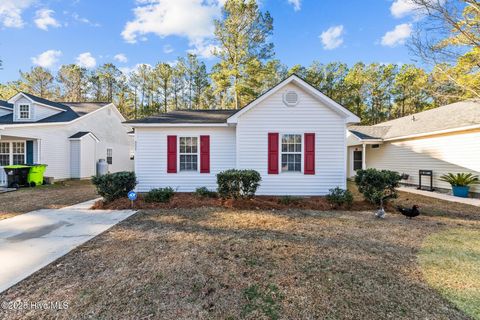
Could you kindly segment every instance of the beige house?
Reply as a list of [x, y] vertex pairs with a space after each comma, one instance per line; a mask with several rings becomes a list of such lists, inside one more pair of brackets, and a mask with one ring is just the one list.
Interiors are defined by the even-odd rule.
[[[439, 180], [440, 176], [446, 173], [469, 172], [480, 175], [480, 100], [469, 100], [448, 105], [371, 126], [349, 126], [347, 134], [347, 151], [348, 165], [347, 172], [349, 177], [355, 176], [355, 171], [362, 168], [372, 168], [392, 170], [409, 175], [408, 179], [402, 181], [406, 184], [419, 185], [419, 170], [433, 170], [433, 188], [451, 189], [449, 184]], [[476, 193], [480, 193], [480, 186], [476, 185], [471, 190]]]

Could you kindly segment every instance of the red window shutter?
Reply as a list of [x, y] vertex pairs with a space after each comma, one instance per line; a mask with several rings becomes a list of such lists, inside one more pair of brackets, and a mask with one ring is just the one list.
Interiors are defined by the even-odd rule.
[[176, 173], [177, 171], [177, 136], [167, 136], [167, 173]]
[[304, 138], [305, 142], [304, 155], [304, 174], [308, 174], [310, 175], [315, 174], [315, 133], [305, 133]]
[[200, 173], [210, 173], [210, 136], [206, 135], [202, 136], [200, 136]]
[[279, 134], [277, 133], [268, 133], [268, 174], [278, 174], [279, 172]]

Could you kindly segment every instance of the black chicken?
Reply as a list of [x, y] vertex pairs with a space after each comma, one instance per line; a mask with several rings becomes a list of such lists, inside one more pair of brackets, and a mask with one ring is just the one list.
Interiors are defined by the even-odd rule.
[[413, 205], [411, 209], [407, 208], [404, 208], [400, 206], [397, 206], [397, 210], [403, 215], [411, 219], [412, 218], [420, 215], [419, 206], [417, 205]]

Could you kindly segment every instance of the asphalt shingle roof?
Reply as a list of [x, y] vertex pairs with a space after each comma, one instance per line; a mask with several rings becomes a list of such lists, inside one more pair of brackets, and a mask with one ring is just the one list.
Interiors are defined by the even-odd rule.
[[428, 110], [411, 115], [370, 126], [352, 126], [347, 129], [361, 139], [386, 139], [397, 138], [411, 135], [422, 134], [427, 134], [432, 132], [476, 125], [480, 125], [480, 100], [467, 100]]
[[13, 108], [13, 104], [8, 103], [7, 101], [1, 100], [0, 101], [0, 107], [5, 107], [11, 109]]
[[178, 110], [145, 118], [134, 120], [129, 120], [124, 123], [159, 124], [164, 123], [169, 124], [176, 124], [189, 123], [193, 124], [204, 123], [226, 123], [227, 119], [236, 112], [239, 110]]
[[73, 135], [68, 138], [70, 139], [75, 139], [80, 138], [90, 133], [89, 131], [80, 131], [78, 132]]
[[[58, 108], [63, 110], [63, 111], [46, 118], [40, 120], [35, 122], [28, 121], [13, 121], [13, 113], [5, 115], [0, 118], [0, 124], [11, 124], [34, 123], [45, 123], [68, 122], [76, 119], [109, 104], [105, 102], [98, 103], [94, 102], [55, 102], [26, 93], [21, 92], [26, 96], [35, 102], [47, 105]], [[13, 105], [9, 104], [5, 101], [0, 100], [0, 104], [5, 103], [13, 108]]]

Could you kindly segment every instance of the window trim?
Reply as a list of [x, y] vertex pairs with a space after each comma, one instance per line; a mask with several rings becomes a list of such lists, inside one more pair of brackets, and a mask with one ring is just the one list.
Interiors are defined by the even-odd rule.
[[[30, 120], [32, 119], [31, 114], [31, 104], [23, 103], [18, 105], [18, 119], [21, 120]], [[22, 115], [22, 112], [21, 107], [24, 106], [28, 107], [28, 117], [24, 118], [20, 115]]]
[[[177, 138], [177, 173], [183, 174], [194, 173], [200, 173], [200, 135], [178, 135]], [[197, 152], [188, 154], [189, 155], [196, 155], [197, 157], [197, 169], [195, 170], [181, 170], [180, 161], [181, 152], [180, 151], [180, 139], [182, 138], [197, 138]], [[187, 155], [184, 152], [183, 155]]]
[[[9, 152], [8, 154], [9, 156], [9, 164], [6, 165], [13, 165], [13, 155], [14, 157], [13, 148], [13, 143], [23, 143], [24, 147], [23, 158], [24, 156], [24, 162], [25, 162], [27, 157], [27, 153], [26, 140], [7, 140], [3, 141], [0, 142], [4, 143], [7, 143]], [[15, 153], [15, 155], [23, 155], [20, 153]], [[0, 167], [4, 167], [2, 166], [0, 166]]]
[[[279, 155], [278, 159], [279, 163], [279, 174], [304, 174], [304, 146], [305, 148], [304, 136], [305, 132], [291, 131], [287, 131], [283, 132], [279, 132], [279, 146], [278, 144]], [[283, 136], [286, 135], [300, 135], [301, 139], [300, 164], [300, 171], [283, 171], [282, 168], [282, 144]], [[286, 152], [286, 154], [299, 154], [296, 152], [292, 153], [290, 152]]]

